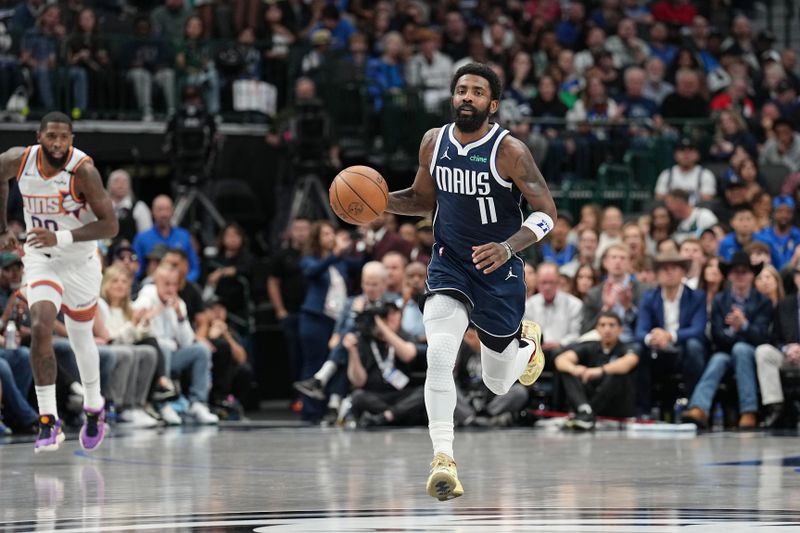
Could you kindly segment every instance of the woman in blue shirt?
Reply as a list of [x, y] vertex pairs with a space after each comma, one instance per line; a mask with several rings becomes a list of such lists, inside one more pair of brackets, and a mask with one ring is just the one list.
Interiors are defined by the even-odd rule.
[[[348, 273], [349, 262], [344, 255], [351, 245], [349, 236], [342, 234], [338, 238], [332, 225], [326, 221], [318, 221], [312, 225], [305, 253], [300, 262], [300, 267], [306, 282], [307, 292], [299, 315], [299, 330], [301, 350], [301, 379], [310, 378], [321, 366], [328, 356], [328, 342], [333, 332], [335, 322], [342, 310], [347, 299]], [[320, 401], [304, 397], [302, 414], [304, 420], [315, 422], [322, 417], [324, 406]]]

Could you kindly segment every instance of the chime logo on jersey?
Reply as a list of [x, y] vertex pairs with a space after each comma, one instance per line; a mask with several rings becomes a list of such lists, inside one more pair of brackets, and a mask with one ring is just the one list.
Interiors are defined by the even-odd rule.
[[488, 172], [481, 172], [459, 168], [454, 168], [443, 166], [436, 166], [435, 170], [436, 174], [436, 180], [439, 190], [456, 194], [485, 196], [490, 194], [491, 190]]

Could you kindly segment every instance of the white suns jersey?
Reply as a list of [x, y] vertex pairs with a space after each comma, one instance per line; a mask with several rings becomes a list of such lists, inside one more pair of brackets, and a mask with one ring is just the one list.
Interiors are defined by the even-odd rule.
[[[64, 168], [51, 176], [45, 176], [43, 171], [41, 145], [34, 145], [27, 148], [17, 176], [18, 184], [23, 200], [25, 223], [28, 229], [42, 227], [53, 232], [61, 230], [75, 230], [97, 219], [90, 206], [75, 193], [75, 171], [91, 158], [78, 148], [71, 148]], [[69, 246], [34, 249], [25, 244], [25, 253], [41, 253], [61, 257], [88, 257], [97, 252], [97, 241], [73, 242]]]

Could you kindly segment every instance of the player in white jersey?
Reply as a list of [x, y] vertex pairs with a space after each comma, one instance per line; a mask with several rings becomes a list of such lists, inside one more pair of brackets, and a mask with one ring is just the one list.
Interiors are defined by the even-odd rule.
[[99, 357], [92, 330], [102, 275], [96, 240], [116, 237], [119, 225], [98, 172], [89, 156], [72, 146], [73, 136], [71, 120], [63, 113], [51, 112], [42, 119], [37, 137], [39, 144], [27, 147], [13, 147], [0, 155], [0, 249], [8, 250], [18, 246], [15, 237], [7, 228], [8, 180], [17, 179], [23, 201], [27, 236], [23, 257], [24, 271], [22, 297], [26, 298], [31, 312], [31, 360], [40, 416], [35, 452], [56, 450], [65, 437], [57, 414], [55, 385], [57, 368], [52, 342], [54, 324], [59, 311], [63, 310], [70, 344], [75, 354], [84, 390], [85, 421], [79, 435], [83, 449], [92, 450], [102, 442], [105, 431], [104, 400], [100, 394]]

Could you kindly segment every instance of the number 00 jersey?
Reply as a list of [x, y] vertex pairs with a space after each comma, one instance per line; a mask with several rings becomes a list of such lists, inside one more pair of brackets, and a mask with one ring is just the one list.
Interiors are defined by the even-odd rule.
[[[70, 148], [66, 163], [63, 169], [50, 176], [46, 176], [43, 171], [41, 145], [35, 145], [27, 147], [17, 175], [18, 184], [23, 200], [26, 229], [41, 227], [54, 232], [61, 230], [75, 230], [97, 219], [86, 202], [80, 199], [75, 190], [75, 173], [80, 166], [91, 159], [83, 152], [76, 148]], [[26, 253], [44, 253], [61, 257], [88, 257], [96, 252], [97, 246], [95, 241], [73, 242], [68, 247], [33, 249], [26, 244], [24, 249]]]

